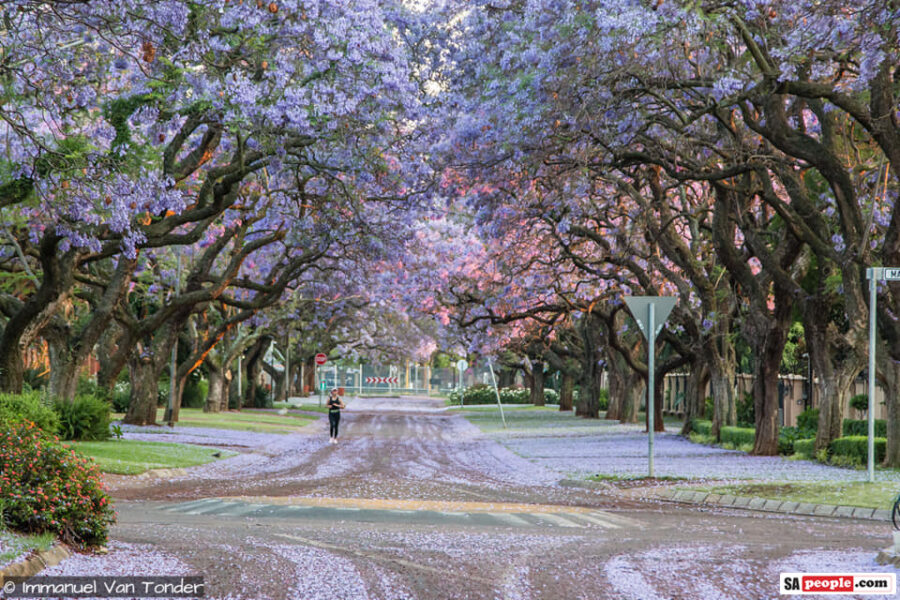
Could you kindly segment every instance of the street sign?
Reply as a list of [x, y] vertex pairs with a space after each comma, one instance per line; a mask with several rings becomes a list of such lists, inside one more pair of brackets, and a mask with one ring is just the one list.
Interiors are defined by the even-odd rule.
[[655, 400], [654, 396], [655, 386], [655, 340], [668, 316], [676, 303], [676, 297], [652, 296], [625, 297], [625, 302], [648, 341], [648, 378], [646, 402], [648, 425], [648, 469], [650, 478], [654, 477], [654, 440]]
[[900, 268], [871, 267], [866, 269], [866, 276], [869, 281], [869, 338], [868, 361], [868, 383], [867, 438], [867, 478], [869, 482], [875, 482], [874, 457], [875, 453], [874, 446], [875, 429], [874, 424], [874, 398], [875, 394], [876, 346], [877, 284], [878, 280], [893, 281], [900, 281]]
[[655, 338], [661, 330], [664, 323], [677, 301], [676, 297], [658, 296], [634, 296], [625, 298], [625, 302], [640, 328], [645, 337], [649, 340], [647, 318], [648, 320], [648, 307], [652, 303], [654, 307], [656, 330], [653, 337]]
[[326, 383], [324, 380], [320, 382], [320, 390], [324, 392], [326, 389]]
[[327, 360], [327, 356], [323, 353], [319, 353], [315, 355], [314, 359], [316, 364], [320, 366], [322, 366], [326, 364]]
[[375, 377], [371, 376], [365, 378], [366, 383], [378, 383], [399, 384], [399, 377]]
[[456, 367], [458, 371], [463, 372], [468, 369], [468, 364], [466, 360], [462, 359], [461, 359], [456, 363]]

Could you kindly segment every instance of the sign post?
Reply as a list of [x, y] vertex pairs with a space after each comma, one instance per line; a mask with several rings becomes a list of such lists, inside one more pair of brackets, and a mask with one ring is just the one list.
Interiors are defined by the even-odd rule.
[[900, 281], [900, 268], [871, 267], [866, 270], [866, 275], [869, 282], [869, 328], [868, 371], [868, 419], [867, 478], [869, 482], [875, 482], [874, 465], [874, 444], [875, 432], [874, 428], [875, 418], [874, 414], [875, 406], [875, 380], [876, 362], [877, 284], [878, 280], [891, 281]]
[[626, 304], [648, 341], [648, 378], [646, 408], [648, 419], [648, 465], [649, 477], [654, 477], [654, 438], [655, 416], [655, 339], [661, 330], [664, 323], [676, 303], [676, 297], [654, 296], [633, 296], [624, 298]]
[[317, 353], [314, 358], [315, 363], [317, 366], [317, 375], [319, 382], [319, 407], [321, 407], [323, 402], [323, 396], [325, 389], [325, 381], [323, 377], [322, 368], [327, 363], [327, 356], [323, 353]]
[[[461, 392], [463, 385], [462, 386], [463, 374], [464, 372], [469, 366], [466, 360], [460, 358], [455, 365], [458, 372], [458, 382], [457, 389]], [[460, 403], [461, 407], [464, 403], [462, 393], [460, 393]]]
[[505, 416], [503, 410], [496, 379], [494, 371], [492, 366], [492, 362], [490, 357], [488, 357], [488, 364], [493, 385], [495, 392], [500, 413], [504, 428], [505, 429], [507, 428], [507, 424], [505, 420]]

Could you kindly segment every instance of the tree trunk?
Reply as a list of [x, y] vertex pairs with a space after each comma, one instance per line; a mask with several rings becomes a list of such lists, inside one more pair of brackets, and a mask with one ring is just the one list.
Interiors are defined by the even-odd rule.
[[242, 406], [247, 407], [256, 407], [257, 388], [259, 387], [259, 377], [262, 371], [262, 364], [265, 354], [273, 340], [271, 336], [264, 335], [259, 338], [250, 348], [246, 354], [243, 362], [243, 366], [246, 374], [245, 389]]
[[705, 396], [706, 385], [709, 379], [709, 371], [705, 361], [695, 359], [691, 366], [691, 370], [687, 382], [685, 391], [684, 404], [685, 409], [684, 416], [684, 424], [681, 431], [681, 435], [688, 435], [692, 430], [692, 421], [695, 419], [703, 419], [705, 408]]
[[211, 412], [213, 413], [222, 411], [223, 398], [225, 391], [225, 379], [221, 369], [212, 365], [207, 360], [207, 368], [209, 389], [207, 398], [203, 408], [204, 412]]
[[[664, 387], [664, 376], [657, 375], [654, 379], [653, 402], [652, 406], [654, 417], [654, 432], [665, 432], [665, 427], [663, 417], [663, 409], [662, 402], [663, 396], [662, 392]], [[649, 423], [650, 405], [645, 403], [645, 428], [649, 432]]]
[[625, 380], [625, 390], [623, 402], [622, 412], [619, 419], [621, 423], [637, 423], [640, 406], [645, 393], [646, 386], [643, 378], [637, 372], [629, 372]]
[[571, 373], [566, 372], [562, 374], [561, 390], [560, 388], [559, 411], [564, 412], [571, 411], [573, 407], [573, 397], [575, 378]]
[[68, 346], [66, 338], [58, 339], [54, 336], [47, 336], [50, 363], [49, 392], [51, 396], [71, 402], [74, 398], [77, 390], [78, 374], [78, 364]]
[[544, 390], [544, 381], [543, 360], [532, 360], [532, 375], [530, 399], [532, 404], [536, 406], [544, 406], [546, 402]]
[[754, 385], [755, 426], [756, 430], [755, 441], [752, 454], [774, 456], [778, 454], [778, 440], [780, 429], [777, 419], [778, 415], [778, 378], [785, 341], [785, 329], [781, 327], [772, 327], [757, 356], [757, 362]]
[[852, 373], [841, 373], [829, 368], [830, 373], [818, 376], [819, 400], [819, 411], [818, 427], [815, 444], [815, 450], [827, 449], [831, 441], [842, 436], [844, 413], [844, 403], [848, 396], [852, 384], [858, 373], [855, 368]]
[[139, 425], [155, 424], [156, 420], [158, 389], [158, 371], [150, 357], [143, 357], [136, 353], [128, 362], [131, 387], [131, 395], [129, 407], [123, 422], [128, 424]]
[[608, 399], [608, 408], [605, 418], [609, 420], [618, 420], [621, 418], [624, 408], [626, 391], [625, 386], [625, 373], [619, 368], [617, 368], [618, 365], [610, 361], [609, 376]]
[[595, 373], [598, 368], [595, 360], [588, 360], [582, 366], [581, 384], [579, 398], [575, 406], [575, 412], [576, 416], [588, 418], [599, 418], [599, 391], [597, 384]]
[[735, 365], [722, 360], [717, 356], [708, 356], [708, 362], [710, 374], [710, 388], [714, 406], [713, 422], [711, 434], [716, 441], [720, 441], [720, 431], [723, 426], [733, 426], [737, 424], [736, 405], [734, 390]]
[[97, 385], [112, 392], [121, 371], [121, 364], [114, 361], [113, 357], [116, 353], [116, 345], [122, 331], [112, 322], [100, 339], [97, 345], [97, 357], [99, 365], [99, 369], [97, 375]]
[[[900, 363], [890, 358], [879, 360], [879, 369], [885, 393], [887, 441], [886, 452], [883, 467], [900, 468]], [[888, 353], [882, 347], [879, 352], [879, 356], [884, 356]]]

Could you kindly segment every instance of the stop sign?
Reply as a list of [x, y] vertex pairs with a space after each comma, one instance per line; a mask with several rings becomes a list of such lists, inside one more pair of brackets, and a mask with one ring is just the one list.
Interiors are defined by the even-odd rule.
[[315, 363], [320, 366], [325, 365], [327, 361], [327, 356], [323, 353], [319, 353], [315, 355]]

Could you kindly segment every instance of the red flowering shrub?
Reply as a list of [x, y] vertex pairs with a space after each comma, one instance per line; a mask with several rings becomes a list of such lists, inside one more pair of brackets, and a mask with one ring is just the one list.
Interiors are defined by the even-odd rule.
[[90, 461], [76, 455], [73, 450], [63, 447], [57, 438], [44, 432], [33, 423], [27, 421], [3, 424], [0, 434], [0, 516], [7, 527], [28, 532], [55, 532], [64, 542], [84, 546], [105, 545], [109, 526], [116, 520], [109, 498], [103, 489], [96, 466]]

